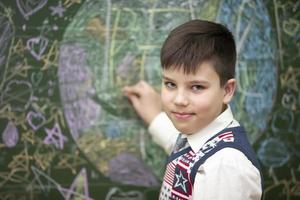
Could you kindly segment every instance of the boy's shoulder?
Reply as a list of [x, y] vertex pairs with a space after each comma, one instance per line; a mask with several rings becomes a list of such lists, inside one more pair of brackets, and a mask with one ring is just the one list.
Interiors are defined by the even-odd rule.
[[235, 126], [237, 127], [226, 128], [221, 131], [213, 137], [209, 139], [201, 149], [200, 154], [202, 153], [203, 155], [197, 162], [196, 167], [202, 165], [208, 160], [214, 160], [214, 162], [226, 163], [230, 165], [234, 163], [240, 165], [250, 164], [250, 166], [254, 166], [260, 172], [260, 166], [258, 161], [254, 150], [248, 140], [246, 134], [244, 127], [240, 126]]
[[221, 149], [214, 154], [206, 160], [203, 164], [203, 168], [207, 169], [210, 168], [227, 168], [232, 170], [233, 171], [236, 169], [248, 169], [248, 171], [254, 171], [259, 174], [259, 168], [256, 167], [248, 158], [243, 152], [237, 149], [228, 147], [226, 147]]

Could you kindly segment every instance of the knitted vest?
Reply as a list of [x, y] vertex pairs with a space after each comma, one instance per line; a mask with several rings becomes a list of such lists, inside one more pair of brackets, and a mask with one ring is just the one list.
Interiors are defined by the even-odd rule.
[[191, 199], [193, 190], [193, 186], [196, 174], [199, 167], [211, 156], [215, 153], [222, 149], [227, 147], [234, 148], [242, 152], [252, 163], [261, 173], [260, 167], [254, 151], [249, 143], [243, 128], [239, 126], [240, 127], [227, 128], [218, 133], [209, 139], [202, 147], [199, 151], [195, 153], [190, 146], [178, 152], [171, 154], [168, 159], [167, 164], [166, 170], [161, 189], [160, 194], [160, 200], [186, 200]]

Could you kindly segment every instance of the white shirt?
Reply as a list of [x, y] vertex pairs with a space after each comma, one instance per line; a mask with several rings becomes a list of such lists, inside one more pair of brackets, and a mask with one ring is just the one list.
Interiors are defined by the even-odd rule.
[[[259, 171], [243, 153], [233, 148], [224, 148], [207, 159], [205, 163], [200, 166], [196, 175], [194, 185], [192, 196], [192, 200], [259, 200], [262, 194], [261, 185], [261, 179]], [[186, 135], [189, 144], [194, 152], [198, 152], [204, 143], [211, 137], [225, 128], [239, 126], [239, 124], [233, 117], [230, 107], [229, 105], [226, 110], [207, 126], [196, 133], [191, 135]], [[151, 123], [148, 129], [154, 141], [164, 148], [167, 153], [170, 154], [175, 144], [179, 131], [175, 128], [170, 120], [165, 113], [161, 112]]]

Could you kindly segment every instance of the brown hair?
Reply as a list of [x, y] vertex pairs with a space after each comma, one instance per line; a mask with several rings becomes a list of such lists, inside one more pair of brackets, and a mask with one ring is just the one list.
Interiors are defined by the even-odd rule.
[[161, 49], [161, 56], [160, 54], [161, 64], [163, 69], [179, 69], [183, 67], [184, 73], [195, 73], [197, 69], [203, 62], [208, 61], [213, 65], [216, 72], [219, 75], [221, 87], [226, 83], [228, 79], [234, 78], [235, 73], [236, 51], [234, 38], [232, 34], [224, 25], [213, 22], [201, 20], [191, 20], [173, 29], [165, 41]]

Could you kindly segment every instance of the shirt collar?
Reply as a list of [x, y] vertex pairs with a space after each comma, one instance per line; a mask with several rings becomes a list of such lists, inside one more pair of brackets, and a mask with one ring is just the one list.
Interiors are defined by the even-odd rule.
[[234, 120], [232, 112], [230, 107], [229, 104], [224, 112], [223, 112], [214, 120], [204, 128], [200, 130], [196, 133], [191, 135], [188, 135], [186, 136], [189, 144], [194, 152], [198, 152], [203, 145], [204, 145], [207, 140], [216, 134], [230, 125], [233, 121]]

